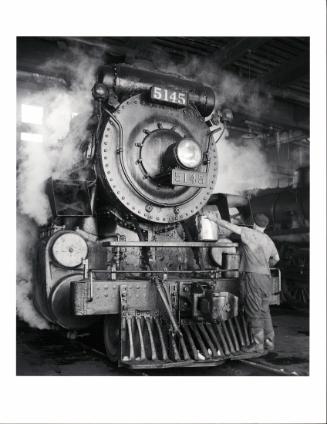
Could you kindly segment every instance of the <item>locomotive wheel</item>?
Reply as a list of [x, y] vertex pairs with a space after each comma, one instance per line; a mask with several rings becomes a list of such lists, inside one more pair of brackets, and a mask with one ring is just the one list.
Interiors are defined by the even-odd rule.
[[307, 285], [299, 283], [295, 281], [289, 280], [283, 281], [283, 295], [288, 304], [292, 307], [299, 309], [309, 309], [309, 288]]
[[104, 342], [107, 356], [112, 363], [117, 363], [119, 359], [120, 347], [120, 319], [119, 315], [107, 315], [104, 319]]

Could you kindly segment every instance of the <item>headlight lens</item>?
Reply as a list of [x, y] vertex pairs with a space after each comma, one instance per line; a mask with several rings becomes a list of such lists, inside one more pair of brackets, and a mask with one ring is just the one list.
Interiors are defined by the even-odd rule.
[[202, 154], [200, 146], [194, 141], [190, 139], [183, 139], [178, 143], [176, 151], [177, 158], [181, 165], [186, 168], [194, 168], [200, 165], [202, 158]]
[[87, 257], [88, 251], [87, 243], [85, 241], [81, 236], [75, 233], [62, 233], [54, 242], [52, 248], [52, 253], [54, 258], [58, 264], [68, 268], [72, 268], [76, 267], [81, 264], [86, 257]]

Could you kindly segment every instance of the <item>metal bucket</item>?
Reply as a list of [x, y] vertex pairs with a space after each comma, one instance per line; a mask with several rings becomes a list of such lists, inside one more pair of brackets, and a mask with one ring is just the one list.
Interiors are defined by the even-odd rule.
[[207, 218], [207, 217], [201, 215], [199, 216], [198, 217], [198, 240], [201, 241], [217, 241], [218, 239], [218, 228], [217, 224]]

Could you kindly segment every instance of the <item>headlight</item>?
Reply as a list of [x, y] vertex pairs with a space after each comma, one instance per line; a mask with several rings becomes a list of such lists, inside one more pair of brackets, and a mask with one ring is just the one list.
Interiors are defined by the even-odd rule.
[[84, 239], [79, 235], [75, 233], [62, 233], [54, 242], [52, 248], [52, 253], [54, 258], [58, 264], [69, 268], [73, 268], [79, 266], [87, 256], [88, 252], [88, 248], [86, 243]]
[[179, 160], [180, 165], [186, 168], [194, 168], [200, 165], [202, 158], [202, 154], [200, 146], [194, 141], [190, 139], [182, 139], [178, 144], [176, 150], [176, 154], [178, 162]]

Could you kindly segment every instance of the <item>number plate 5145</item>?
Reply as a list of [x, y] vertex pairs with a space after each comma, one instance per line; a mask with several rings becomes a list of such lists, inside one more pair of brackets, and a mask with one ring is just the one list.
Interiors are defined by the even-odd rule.
[[166, 103], [170, 103], [182, 106], [186, 106], [188, 103], [188, 93], [186, 92], [175, 90], [159, 87], [154, 85], [151, 89], [151, 99], [154, 100]]

